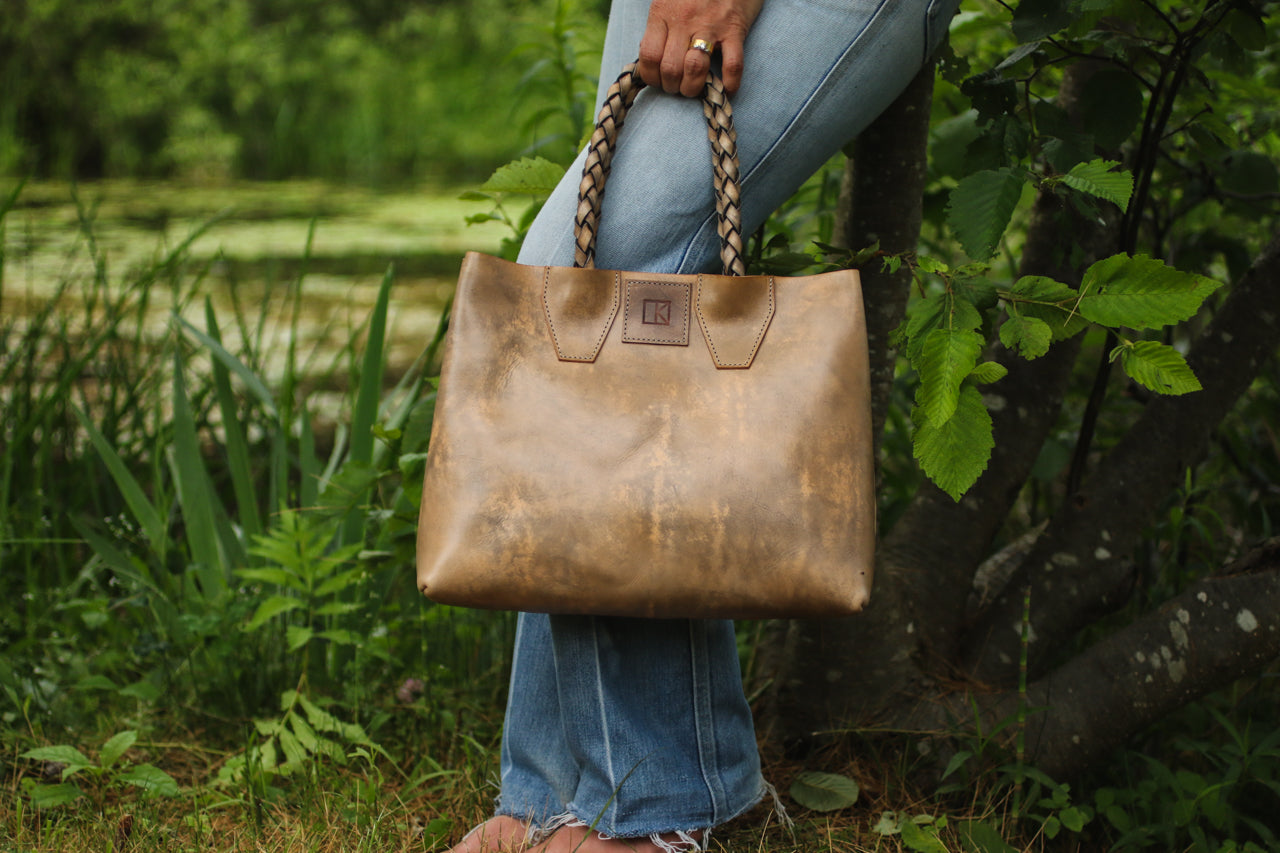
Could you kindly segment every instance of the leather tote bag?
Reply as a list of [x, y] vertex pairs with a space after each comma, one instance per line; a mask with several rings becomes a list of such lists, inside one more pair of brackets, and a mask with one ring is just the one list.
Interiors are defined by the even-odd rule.
[[709, 81], [704, 100], [712, 151], [725, 274], [676, 275], [594, 269], [595, 234], [610, 158], [627, 109], [644, 84], [631, 66], [617, 79], [601, 112], [584, 173], [578, 213], [575, 268], [533, 267], [474, 253], [464, 259], [446, 340], [421, 505], [417, 555], [418, 587], [436, 603], [559, 614], [712, 618], [817, 617], [854, 613], [867, 601], [872, 574], [875, 516], [866, 334], [858, 272], [845, 270], [806, 277], [742, 276], [736, 146], [730, 109], [719, 81]]

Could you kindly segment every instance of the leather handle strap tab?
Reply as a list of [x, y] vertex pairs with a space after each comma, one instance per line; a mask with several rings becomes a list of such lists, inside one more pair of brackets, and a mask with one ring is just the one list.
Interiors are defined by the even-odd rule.
[[[636, 63], [628, 64], [609, 90], [599, 114], [591, 140], [580, 186], [578, 207], [575, 216], [575, 267], [594, 268], [597, 230], [605, 184], [618, 137], [628, 111], [638, 94], [646, 85], [639, 75]], [[716, 73], [710, 72], [704, 92], [703, 107], [712, 154], [713, 178], [724, 275], [745, 275], [742, 240], [738, 157], [731, 108], [722, 83]]]

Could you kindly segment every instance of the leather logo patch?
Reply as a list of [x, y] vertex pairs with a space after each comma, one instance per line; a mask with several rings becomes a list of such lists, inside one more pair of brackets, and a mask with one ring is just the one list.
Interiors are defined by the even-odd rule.
[[688, 346], [693, 282], [638, 280], [625, 280], [625, 291], [623, 341], [627, 343]]
[[643, 303], [643, 324], [669, 326], [671, 322], [671, 308], [672, 304], [670, 300], [645, 299]]

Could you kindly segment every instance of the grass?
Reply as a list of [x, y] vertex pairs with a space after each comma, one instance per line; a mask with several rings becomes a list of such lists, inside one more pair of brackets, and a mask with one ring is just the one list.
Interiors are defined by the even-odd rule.
[[[417, 496], [434, 395], [432, 381], [442, 332], [439, 307], [414, 328], [405, 326], [406, 304], [427, 299], [425, 279], [388, 273], [370, 260], [388, 248], [321, 238], [366, 210], [380, 225], [352, 225], [347, 235], [383, 230], [398, 205], [360, 192], [327, 194], [292, 185], [247, 190], [234, 215], [197, 225], [233, 198], [159, 189], [145, 210], [136, 185], [94, 185], [68, 204], [42, 184], [0, 206], [0, 388], [7, 412], [0, 427], [0, 748], [0, 850], [350, 851], [443, 849], [492, 808], [511, 616], [430, 606], [411, 583]], [[964, 767], [947, 794], [916, 777], [917, 738], [856, 734], [801, 767], [764, 742], [766, 777], [780, 789], [796, 822], [794, 833], [779, 826], [767, 803], [715, 833], [713, 851], [1092, 850], [1122, 835], [1128, 849], [1182, 849], [1202, 826], [1217, 838], [1237, 827], [1265, 839], [1252, 821], [1269, 792], [1280, 791], [1280, 752], [1274, 683], [1193, 707], [1089, 783], [1072, 795], [1046, 784], [1020, 813], [995, 754]], [[805, 810], [786, 795], [800, 773], [813, 768], [840, 774], [858, 784], [858, 800], [829, 814]], [[110, 236], [128, 209], [152, 248], [120, 257]], [[451, 252], [425, 226], [421, 241], [405, 257], [442, 257]], [[1052, 822], [1078, 808], [1094, 822], [1049, 838]], [[256, 228], [288, 240], [265, 259], [254, 253], [272, 240], [238, 242]], [[137, 737], [118, 757], [106, 746], [126, 733]], [[996, 836], [979, 845], [961, 840], [982, 828]], [[47, 286], [51, 295], [20, 304], [15, 298]], [[1266, 424], [1274, 402], [1267, 399], [1253, 422]], [[323, 198], [325, 216], [306, 215], [312, 200]], [[277, 213], [289, 227], [264, 228]], [[758, 639], [742, 636], [747, 658]], [[46, 267], [58, 275], [37, 285]]]
[[[261, 803], [234, 789], [210, 788], [206, 782], [229, 752], [225, 748], [201, 746], [190, 732], [178, 733], [184, 742], [142, 744], [133, 752], [168, 769], [184, 788], [177, 797], [159, 797], [106, 791], [77, 807], [41, 815], [26, 808], [11, 783], [7, 808], [0, 808], [0, 831], [16, 849], [38, 853], [69, 850], [276, 851], [299, 853], [334, 851], [424, 851], [447, 849], [465, 830], [489, 815], [495, 789], [498, 716], [490, 709], [451, 739], [428, 735], [433, 753], [392, 763], [354, 761], [344, 768], [323, 761], [307, 766], [283, 784], [273, 800]], [[890, 851], [908, 850], [897, 836], [883, 836], [872, 830], [886, 811], [934, 815], [937, 805], [898, 789], [889, 768], [874, 768], [852, 760], [842, 769], [863, 778], [865, 799], [855, 807], [826, 817], [787, 803], [796, 823], [792, 832], [779, 824], [768, 801], [714, 833], [711, 851], [788, 853]], [[799, 767], [775, 762], [766, 773], [783, 791]], [[413, 729], [414, 708], [399, 708], [401, 736]], [[418, 752], [406, 743], [394, 753], [412, 757]]]

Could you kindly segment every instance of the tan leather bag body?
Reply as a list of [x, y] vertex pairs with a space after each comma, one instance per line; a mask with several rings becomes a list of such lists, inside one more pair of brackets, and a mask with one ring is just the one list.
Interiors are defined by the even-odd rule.
[[[418, 584], [437, 603], [538, 612], [655, 617], [751, 618], [835, 616], [859, 611], [868, 599], [876, 535], [866, 335], [858, 273], [852, 270], [795, 278], [731, 275], [667, 275], [592, 269], [600, 197], [617, 129], [642, 83], [629, 66], [606, 101], [584, 179], [578, 218], [578, 267], [529, 267], [474, 253], [464, 260], [450, 322], [426, 472], [418, 535]], [[742, 269], [738, 231], [736, 152], [727, 102], [717, 82], [708, 84], [707, 100], [726, 273]]]

